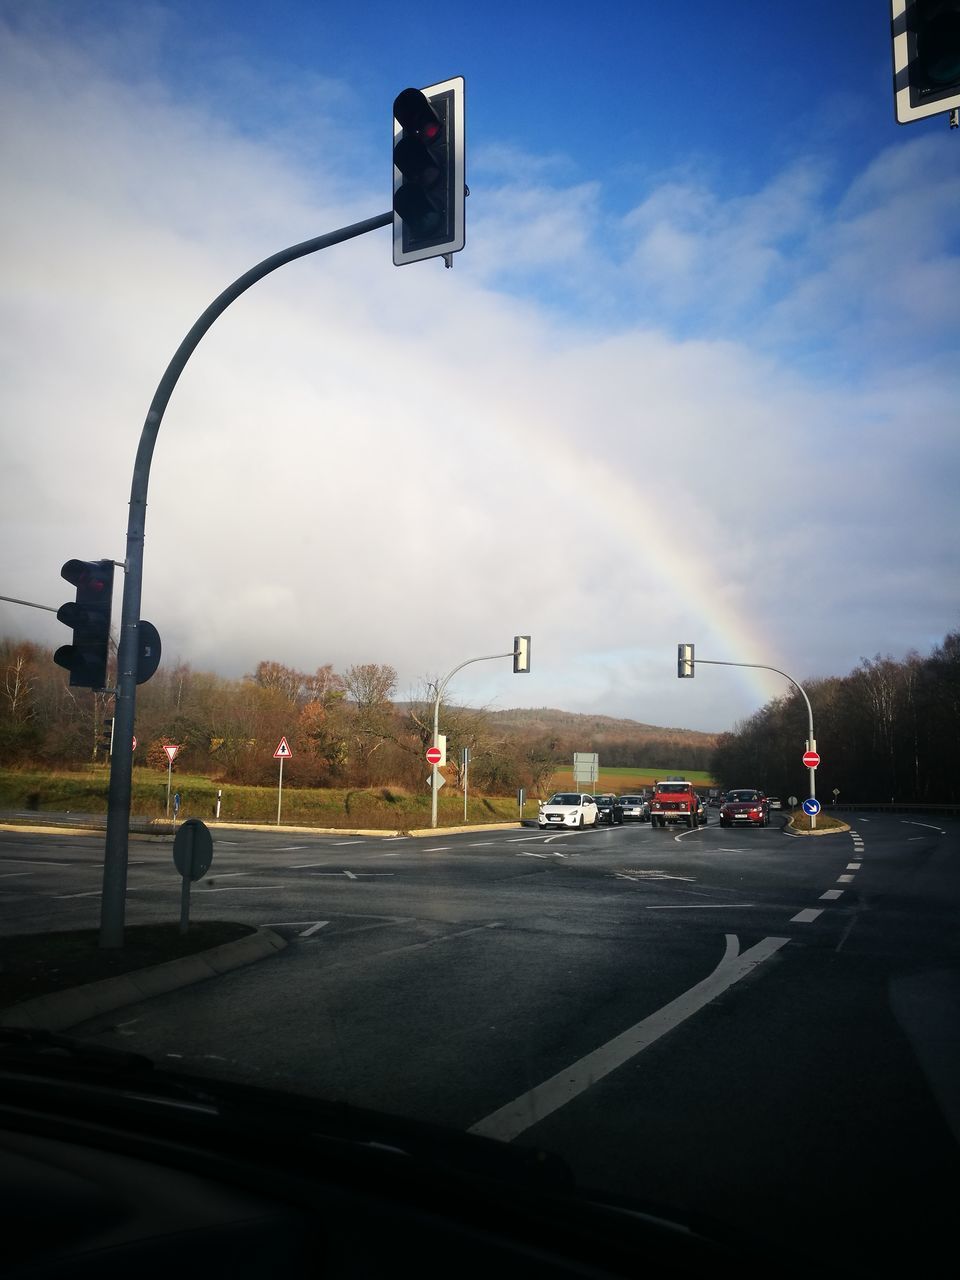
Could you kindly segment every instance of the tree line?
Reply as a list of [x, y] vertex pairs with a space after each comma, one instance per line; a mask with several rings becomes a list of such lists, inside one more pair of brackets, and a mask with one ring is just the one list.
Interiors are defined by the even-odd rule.
[[[138, 690], [135, 733], [138, 741], [135, 763], [166, 769], [165, 743], [181, 746], [174, 768], [241, 784], [273, 784], [277, 775], [276, 745], [285, 736], [294, 755], [285, 762], [284, 782], [294, 786], [372, 787], [387, 784], [423, 788], [429, 769], [423, 756], [432, 741], [435, 687], [426, 684], [418, 698], [396, 703], [397, 672], [385, 663], [361, 663], [337, 674], [330, 663], [306, 673], [273, 661], [262, 661], [243, 679], [228, 679], [181, 663], [161, 669]], [[0, 765], [66, 767], [108, 759], [112, 696], [69, 687], [67, 674], [52, 662], [52, 650], [32, 643], [0, 639]], [[462, 785], [460, 752], [469, 747], [469, 786], [488, 794], [507, 794], [523, 785], [532, 796], [547, 786], [558, 761], [539, 743], [498, 728], [486, 712], [441, 703], [441, 730], [447, 734], [450, 780]]]
[[[815, 680], [803, 685], [810, 700], [821, 763], [816, 776], [817, 797], [828, 804], [837, 790], [839, 803], [958, 803], [960, 795], [956, 748], [960, 723], [960, 634], [951, 632], [926, 658], [913, 651], [901, 660], [879, 656], [863, 660], [849, 675]], [[755, 786], [782, 797], [807, 795], [807, 775], [801, 761], [808, 728], [807, 709], [797, 691], [771, 702], [718, 740], [711, 763], [712, 773], [724, 787]]]

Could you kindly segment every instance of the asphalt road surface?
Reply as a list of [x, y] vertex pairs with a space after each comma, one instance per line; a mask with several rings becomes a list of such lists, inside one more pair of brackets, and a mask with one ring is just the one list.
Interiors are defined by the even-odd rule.
[[[770, 829], [720, 830], [712, 813], [709, 827], [693, 831], [632, 825], [579, 832], [476, 832], [416, 839], [215, 831], [214, 866], [192, 891], [191, 919], [232, 919], [271, 926], [290, 940], [286, 951], [258, 964], [86, 1023], [76, 1033], [143, 1052], [171, 1066], [279, 1085], [550, 1149], [565, 1156], [581, 1183], [717, 1220], [838, 1266], [925, 1266], [950, 1242], [960, 1182], [960, 867], [957, 820], [856, 815], [851, 832], [803, 839]], [[103, 836], [37, 835], [0, 831], [0, 928], [8, 934], [97, 924]], [[131, 843], [127, 923], [178, 919], [180, 890], [168, 840], [133, 839]]]

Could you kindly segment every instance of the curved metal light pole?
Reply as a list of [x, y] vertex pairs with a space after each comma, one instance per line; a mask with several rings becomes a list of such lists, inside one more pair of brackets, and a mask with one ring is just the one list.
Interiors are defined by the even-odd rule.
[[152, 456], [163, 415], [181, 373], [203, 336], [226, 308], [254, 284], [288, 262], [393, 223], [393, 210], [298, 244], [274, 254], [247, 271], [217, 297], [197, 320], [178, 348], [159, 383], [144, 422], [135, 461], [131, 489], [118, 652], [116, 701], [114, 724], [116, 746], [111, 762], [99, 942], [100, 948], [115, 948], [123, 945], [132, 767], [132, 747], [136, 697], [146, 500]]
[[[772, 671], [782, 676], [792, 683], [802, 696], [806, 705], [808, 713], [808, 732], [807, 751], [816, 751], [816, 744], [811, 703], [804, 689], [794, 678], [784, 671], [768, 665], [737, 662], [727, 662], [716, 660], [708, 660], [697, 657], [694, 663], [704, 663], [710, 665], [723, 665]], [[816, 768], [808, 768], [809, 778], [809, 798], [816, 798], [816, 785], [815, 780]], [[811, 830], [816, 828], [816, 815], [810, 815]]]
[[[459, 671], [467, 665], [477, 662], [517, 656], [518, 651], [514, 649], [505, 653], [477, 657], [466, 660], [455, 667], [437, 684], [434, 702], [432, 747], [439, 748], [439, 707], [442, 696], [451, 678]], [[431, 827], [437, 828], [438, 794], [438, 765], [434, 764], [432, 768], [431, 779]]]

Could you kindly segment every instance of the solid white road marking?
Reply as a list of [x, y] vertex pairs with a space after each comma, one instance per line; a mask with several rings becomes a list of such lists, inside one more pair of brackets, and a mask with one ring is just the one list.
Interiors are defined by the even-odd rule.
[[688, 904], [654, 905], [645, 905], [645, 909], [652, 910], [672, 910], [676, 909], [691, 910], [728, 909], [753, 908], [759, 904], [744, 903], [736, 904], [732, 903], [722, 904], [703, 903], [699, 904], [690, 903]]
[[549, 855], [532, 851], [520, 851], [514, 855], [517, 856], [525, 856], [543, 859], [547, 859]]
[[934, 830], [941, 834], [946, 834], [945, 830], [935, 825], [911, 820], [901, 820], [902, 823], [908, 825], [915, 825]]
[[547, 1080], [471, 1126], [469, 1131], [505, 1141], [510, 1141], [575, 1098], [634, 1057], [709, 1003], [787, 944], [788, 938], [766, 938], [741, 955], [736, 935], [726, 935], [725, 954], [711, 975], [657, 1011]]
[[329, 924], [329, 921], [325, 920], [323, 921], [319, 921], [301, 932], [298, 936], [303, 937], [308, 937], [317, 932], [321, 928]]
[[820, 900], [834, 901], [840, 898], [844, 891], [842, 890], [828, 890], [820, 895]]
[[824, 909], [804, 909], [791, 918], [791, 922], [800, 923], [808, 923], [817, 919]]
[[283, 846], [272, 851], [275, 852], [282, 852], [297, 851], [310, 847], [308, 846]]
[[439, 846], [437, 847], [424, 848], [423, 852], [431, 852], [448, 851], [450, 847], [448, 846]]

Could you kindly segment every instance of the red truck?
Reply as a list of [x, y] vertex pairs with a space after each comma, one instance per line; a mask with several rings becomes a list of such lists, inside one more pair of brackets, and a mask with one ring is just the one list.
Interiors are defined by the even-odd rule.
[[667, 780], [655, 782], [653, 796], [650, 803], [650, 816], [651, 826], [664, 827], [669, 823], [684, 822], [690, 829], [699, 825], [698, 810], [698, 799], [692, 783], [681, 778], [672, 778]]

